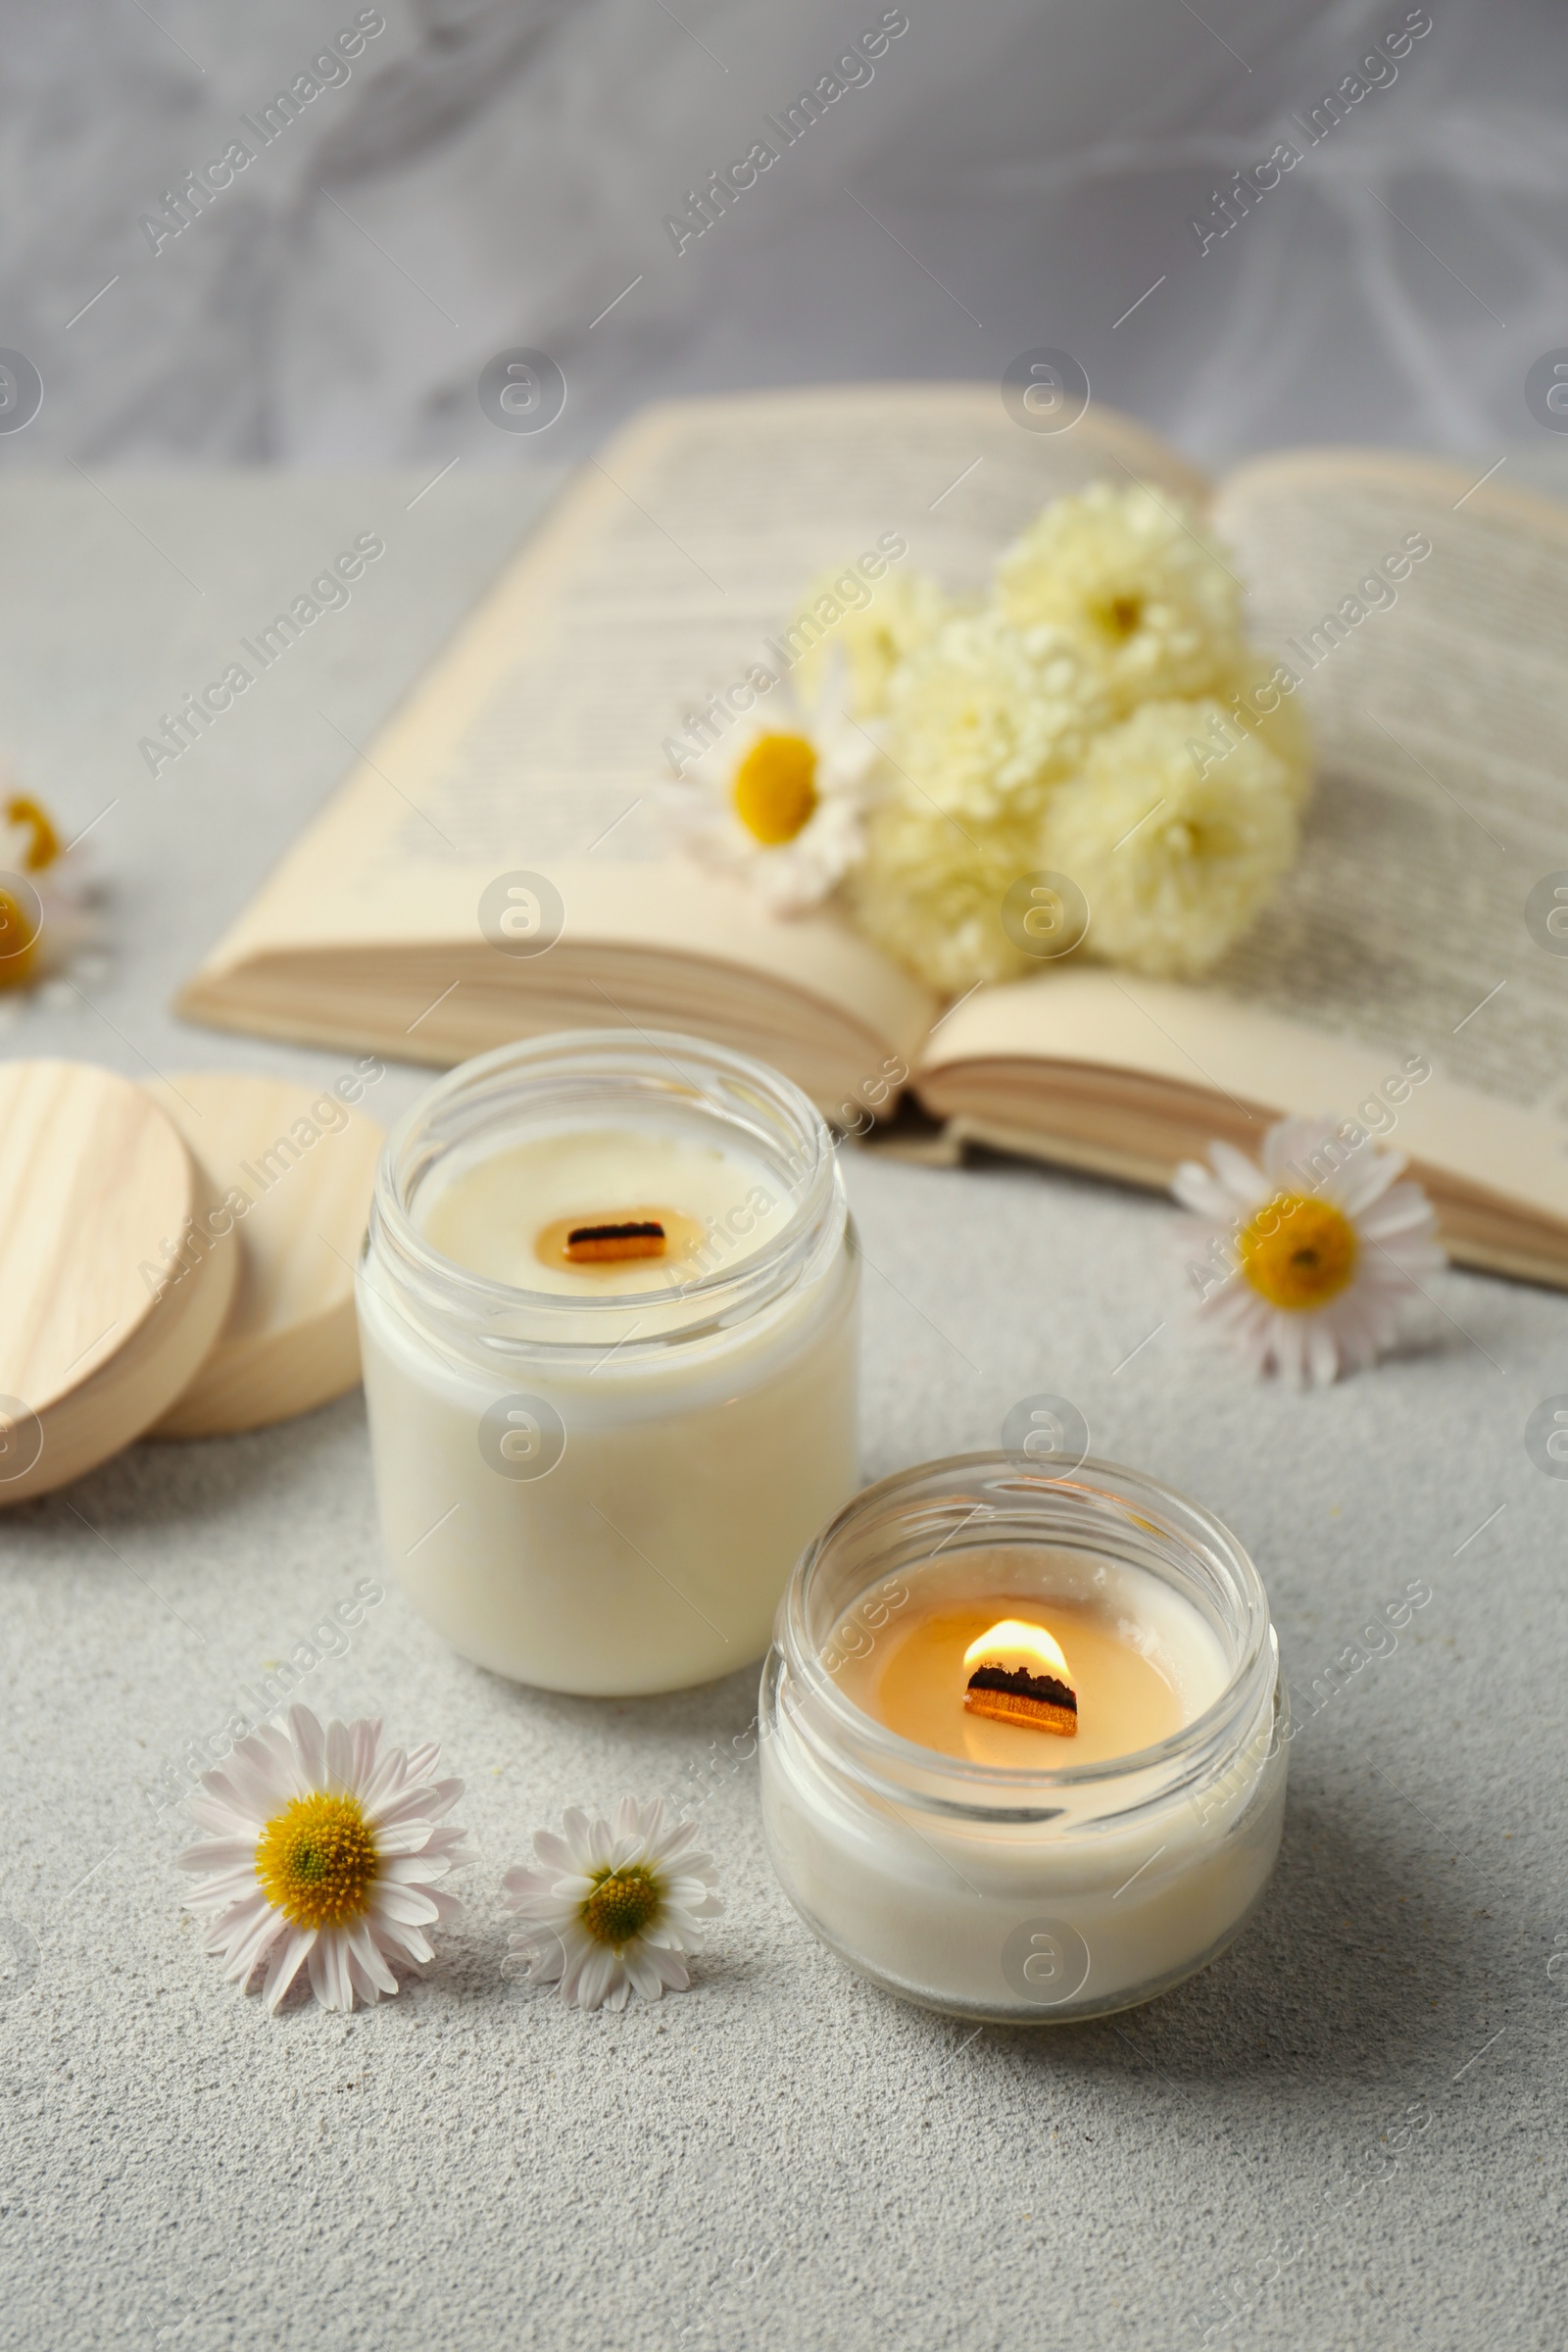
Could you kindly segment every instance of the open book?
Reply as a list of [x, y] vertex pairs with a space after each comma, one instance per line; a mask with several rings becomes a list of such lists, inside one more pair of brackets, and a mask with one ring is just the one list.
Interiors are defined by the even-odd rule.
[[[216, 1025], [445, 1064], [520, 1035], [583, 1024], [696, 1030], [775, 1062], [848, 1126], [890, 1107], [905, 1081], [955, 1135], [1152, 1185], [1218, 1135], [1253, 1152], [1279, 1111], [1356, 1116], [1412, 1155], [1456, 1259], [1568, 1287], [1568, 879], [1559, 921], [1549, 878], [1568, 865], [1568, 511], [1445, 464], [1390, 453], [1292, 452], [1245, 464], [1214, 490], [1168, 445], [1094, 405], [1070, 431], [1037, 434], [1013, 423], [993, 384], [816, 389], [681, 403], [644, 414], [588, 465], [180, 997], [182, 1012]], [[808, 581], [893, 540], [951, 589], [978, 588], [997, 551], [1049, 498], [1099, 477], [1201, 501], [1253, 595], [1252, 639], [1300, 674], [1321, 766], [1301, 858], [1259, 924], [1200, 987], [1146, 981], [1076, 958], [945, 1007], [832, 911], [786, 921], [673, 849], [656, 811], [664, 739], [791, 629]]]

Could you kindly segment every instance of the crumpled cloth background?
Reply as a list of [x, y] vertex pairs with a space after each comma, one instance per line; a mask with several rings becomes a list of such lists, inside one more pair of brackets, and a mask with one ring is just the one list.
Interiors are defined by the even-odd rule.
[[[663, 224], [710, 172], [738, 157], [885, 12], [807, 0], [782, 10], [744, 0], [387, 0], [384, 12], [287, 0], [247, 16], [212, 0], [99, 10], [68, 0], [15, 16], [0, 72], [11, 127], [3, 333], [44, 375], [45, 409], [4, 462], [343, 464], [538, 461], [534, 443], [495, 431], [474, 398], [479, 368], [500, 348], [543, 348], [570, 387], [551, 457], [591, 449], [621, 415], [664, 392], [884, 375], [991, 377], [1039, 345], [1072, 352], [1101, 396], [1169, 430], [1198, 456], [1322, 438], [1458, 444], [1532, 434], [1523, 376], [1568, 330], [1568, 22], [1553, 0], [1432, 0], [1431, 28], [1309, 146], [1312, 110], [1412, 15], [1402, 0], [908, 0], [908, 29], [706, 232], [677, 251]], [[363, 12], [386, 26], [176, 237], [138, 224]], [[1303, 160], [1206, 252], [1190, 223], [1285, 138]]]

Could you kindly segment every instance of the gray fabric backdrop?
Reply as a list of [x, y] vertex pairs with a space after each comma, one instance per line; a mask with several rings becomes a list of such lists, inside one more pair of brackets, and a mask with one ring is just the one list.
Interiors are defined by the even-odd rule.
[[[0, 341], [28, 355], [47, 386], [43, 414], [0, 462], [475, 462], [529, 466], [539, 451], [488, 426], [473, 396], [478, 369], [499, 347], [541, 346], [564, 368], [571, 394], [554, 440], [581, 450], [638, 402], [667, 390], [886, 374], [995, 376], [1025, 348], [1066, 346], [1103, 396], [1172, 428], [1200, 454], [1315, 437], [1462, 443], [1531, 430], [1521, 389], [1530, 362], [1566, 338], [1568, 22], [1549, 0], [907, 0], [908, 29], [710, 229], [677, 253], [662, 222], [885, 14], [811, 0], [781, 10], [737, 0], [385, 0], [384, 10], [287, 0], [249, 17], [220, 0], [65, 0], [10, 15], [1, 71], [11, 133]], [[270, 141], [226, 190], [194, 204], [178, 236], [140, 225], [364, 12], [386, 24]], [[1189, 223], [1285, 138], [1304, 160], [1205, 252]], [[1411, 16], [1433, 24], [1336, 123], [1312, 110]]]

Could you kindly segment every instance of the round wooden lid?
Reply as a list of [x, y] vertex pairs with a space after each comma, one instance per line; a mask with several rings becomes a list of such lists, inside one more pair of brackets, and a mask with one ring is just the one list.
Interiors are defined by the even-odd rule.
[[141, 1088], [103, 1068], [64, 1061], [35, 1060], [0, 1065], [0, 1505], [56, 1489], [113, 1454], [153, 1423], [189, 1383], [224, 1318], [234, 1287], [238, 1254], [207, 1230], [212, 1202], [207, 1182], [170, 1119]]
[[382, 1140], [380, 1127], [346, 1106], [338, 1092], [250, 1074], [199, 1072], [146, 1090], [176, 1124], [221, 1204], [218, 1214], [239, 1243], [240, 1276], [222, 1332], [190, 1387], [155, 1424], [153, 1437], [183, 1438], [237, 1433], [294, 1417], [355, 1387], [361, 1377], [353, 1284]]

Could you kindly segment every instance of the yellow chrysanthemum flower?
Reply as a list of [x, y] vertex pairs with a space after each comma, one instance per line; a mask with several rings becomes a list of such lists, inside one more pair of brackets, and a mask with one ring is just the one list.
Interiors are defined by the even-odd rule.
[[1096, 694], [1071, 647], [1051, 631], [1017, 632], [992, 610], [949, 618], [930, 643], [899, 668], [890, 692], [888, 754], [906, 798], [925, 799], [970, 827], [1003, 818], [1011, 822], [1039, 812], [1051, 786], [1080, 762], [1089, 731], [1103, 716]]
[[1043, 830], [1039, 864], [1070, 876], [1090, 903], [1089, 954], [1151, 975], [1193, 976], [1205, 970], [1252, 922], [1297, 856], [1298, 821], [1285, 766], [1256, 729], [1230, 728], [1232, 749], [1220, 751], [1214, 730], [1225, 725], [1229, 709], [1214, 701], [1151, 703], [1095, 740], [1080, 774], [1054, 794]]
[[1038, 967], [1010, 939], [1002, 924], [1003, 900], [1017, 877], [1044, 864], [1038, 853], [1040, 819], [1033, 811], [1019, 819], [970, 823], [949, 815], [906, 791], [889, 800], [870, 819], [864, 858], [847, 886], [851, 908], [861, 932], [938, 992], [960, 994], [978, 982], [1009, 979]]
[[820, 575], [802, 600], [806, 612], [815, 612], [824, 596], [841, 607], [841, 616], [826, 635], [803, 654], [794, 673], [801, 689], [808, 698], [818, 691], [824, 666], [835, 653], [842, 656], [847, 675], [849, 715], [858, 720], [880, 718], [886, 712], [890, 680], [901, 663], [930, 642], [954, 608], [933, 579], [918, 572], [890, 571], [872, 587], [865, 605], [845, 607], [841, 591], [845, 573]]
[[1049, 506], [1001, 558], [997, 569], [997, 600], [1004, 617], [1019, 630], [1045, 625], [1064, 632], [1103, 690], [1114, 716], [1153, 698], [1194, 697], [1214, 691], [1243, 661], [1241, 589], [1214, 550], [1197, 531], [1178, 502], [1139, 486], [1122, 489], [1102, 482]]

